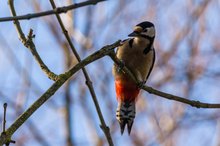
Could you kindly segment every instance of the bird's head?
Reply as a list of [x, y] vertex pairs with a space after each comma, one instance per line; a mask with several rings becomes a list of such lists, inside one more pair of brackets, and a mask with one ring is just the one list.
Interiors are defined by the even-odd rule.
[[140, 37], [148, 39], [150, 38], [154, 38], [155, 36], [155, 28], [153, 23], [146, 21], [145, 21], [141, 23], [136, 25], [134, 28], [133, 32], [127, 36], [132, 37], [137, 37], [142, 38]]

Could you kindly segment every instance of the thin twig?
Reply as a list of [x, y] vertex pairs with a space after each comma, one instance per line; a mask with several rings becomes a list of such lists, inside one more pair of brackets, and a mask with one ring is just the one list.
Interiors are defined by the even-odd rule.
[[17, 20], [28, 20], [34, 18], [45, 16], [56, 14], [59, 14], [69, 12], [67, 11], [82, 7], [89, 5], [94, 5], [100, 2], [105, 1], [107, 0], [89, 0], [84, 2], [78, 3], [76, 3], [71, 5], [60, 7], [58, 7], [55, 9], [42, 12], [36, 13], [27, 14], [23, 15], [10, 17], [6, 17], [0, 18], [0, 22], [12, 21]]
[[[220, 104], [211, 104], [198, 101], [193, 100], [189, 100], [189, 99], [178, 96], [177, 96], [160, 91], [148, 86], [143, 85], [141, 88], [151, 94], [155, 94], [156, 95], [170, 100], [174, 100], [180, 102], [190, 105], [193, 107], [200, 108], [220, 108]], [[123, 71], [134, 81], [135, 81], [136, 84], [139, 85], [140, 81], [139, 82], [126, 66], [123, 66]], [[112, 59], [115, 63], [119, 65], [120, 63], [121, 65], [121, 62], [116, 56], [114, 52], [111, 52], [111, 54], [109, 54]]]
[[[6, 126], [6, 117], [7, 103], [4, 103], [3, 107], [4, 109], [3, 115], [4, 113], [3, 118], [3, 132], [0, 134], [3, 135], [3, 137], [6, 137], [6, 130], [5, 132]], [[10, 137], [6, 138], [5, 139], [5, 143], [3, 143], [7, 146], [11, 145], [9, 144], [11, 143], [15, 143], [15, 141], [10, 139], [12, 138]]]
[[[86, 84], [88, 87], [94, 103], [95, 105], [96, 110], [98, 114], [101, 124], [100, 126], [104, 133], [107, 139], [110, 146], [113, 146], [113, 142], [110, 133], [109, 128], [106, 124], [103, 116], [97, 99], [96, 94], [89, 76], [85, 68], [83, 66], [82, 70], [86, 81]], [[78, 62], [81, 62], [81, 59], [74, 46], [68, 33], [68, 32], [65, 27], [59, 15], [60, 14], [56, 14], [56, 16], [63, 32], [69, 44], [72, 51], [77, 59]], [[53, 9], [56, 9], [56, 6], [53, 0], [50, 0], [51, 6], [52, 4]]]
[[3, 119], [3, 133], [5, 133], [6, 125], [6, 115], [7, 103], [4, 103], [3, 108], [4, 108]]
[[[48, 77], [49, 78], [55, 81], [55, 79], [56, 81], [58, 76], [49, 69], [42, 60], [37, 51], [35, 45], [32, 40], [34, 36], [33, 34], [33, 30], [31, 28], [27, 37], [27, 39], [25, 36], [23, 32], [19, 22], [18, 20], [14, 20], [14, 24], [18, 34], [20, 40], [24, 45], [26, 47], [30, 50], [36, 61], [37, 61], [41, 68]], [[16, 16], [16, 12], [14, 6], [14, 0], [8, 0], [9, 8], [10, 6], [11, 14], [14, 16]]]
[[62, 86], [71, 76], [84, 67], [90, 63], [91, 63], [107, 55], [111, 52], [113, 51], [113, 49], [119, 46], [121, 41], [120, 40], [110, 45], [105, 46], [98, 51], [97, 51], [86, 58], [72, 68], [67, 72], [64, 74], [60, 75], [57, 81], [40, 97], [21, 115], [18, 118], [6, 131], [4, 135], [2, 133], [0, 136], [0, 145], [2, 145], [6, 143], [7, 141], [14, 133], [30, 116], [43, 104]]
[[177, 96], [170, 94], [160, 91], [148, 86], [143, 86], [142, 89], [143, 89], [149, 93], [152, 94], [154, 94], [167, 99], [176, 101], [190, 105], [193, 107], [200, 108], [220, 108], [220, 104], [211, 104], [198, 101], [194, 100], [189, 100], [189, 99], [178, 96]]

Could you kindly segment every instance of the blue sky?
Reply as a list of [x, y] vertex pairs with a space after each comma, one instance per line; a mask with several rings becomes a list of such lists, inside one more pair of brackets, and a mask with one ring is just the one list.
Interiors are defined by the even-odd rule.
[[[138, 23], [146, 20], [151, 21], [155, 24], [157, 32], [155, 46], [157, 58], [155, 67], [149, 80], [148, 85], [169, 93], [209, 103], [219, 103], [219, 55], [220, 51], [218, 41], [220, 36], [219, 29], [220, 22], [219, 11], [219, 1], [211, 0], [205, 10], [195, 22], [192, 19], [192, 11], [202, 4], [202, 0], [192, 1], [165, 1], [125, 0], [115, 1], [113, 0], [100, 3], [95, 6], [91, 6], [78, 9], [73, 12], [74, 19], [72, 23], [66, 14], [61, 15], [68, 30], [76, 32], [71, 34], [72, 40], [82, 59], [107, 44], [112, 43], [119, 39], [126, 39], [134, 26]], [[115, 112], [117, 104], [114, 91], [114, 80], [111, 74], [111, 68], [113, 63], [110, 58], [105, 57], [86, 67], [93, 83], [106, 123], [110, 126], [115, 145], [136, 145], [134, 139], [141, 141], [145, 145], [149, 145], [158, 146], [167, 144], [180, 146], [209, 145], [213, 146], [218, 145], [219, 129], [219, 110], [207, 109], [196, 109], [180, 103], [162, 98], [142, 92], [137, 103], [137, 114], [132, 133], [130, 137], [126, 134], [121, 137], [118, 123], [116, 123]], [[17, 36], [16, 31], [12, 22], [4, 22], [0, 24], [0, 68], [1, 104], [8, 101], [7, 127], [17, 118], [16, 112], [19, 108], [23, 110], [26, 109], [52, 85], [53, 81], [49, 80], [46, 76], [40, 69], [38, 65], [27, 48], [22, 45]], [[100, 137], [106, 142], [104, 135], [99, 126], [100, 123], [81, 71], [72, 78], [70, 89], [71, 94], [73, 138], [76, 145], [95, 145]], [[21, 25], [26, 35], [31, 27], [36, 35], [34, 40], [37, 50], [47, 66], [56, 73], [59, 74], [65, 71], [65, 61], [66, 57], [60, 42], [66, 42], [66, 41], [54, 16], [47, 16], [47, 17], [21, 21]], [[65, 91], [63, 86], [48, 102], [35, 112], [27, 122], [33, 123], [49, 145], [57, 146], [65, 145], [65, 101], [64, 103]], [[33, 136], [33, 132], [28, 125], [24, 123], [13, 136], [13, 139], [18, 141], [21, 145], [30, 145], [37, 146], [42, 144]], [[35, 6], [31, 0], [26, 1], [16, 0], [15, 5], [18, 14], [23, 14], [36, 12]], [[0, 17], [10, 16], [10, 12], [6, 1], [0, 1]], [[175, 37], [179, 34], [185, 34], [176, 46], [170, 59], [164, 62], [164, 54], [169, 53], [176, 42]], [[170, 126], [174, 125], [179, 122], [178, 127], [165, 142], [159, 141], [158, 137], [165, 138]], [[51, 9], [49, 1], [39, 0], [35, 2], [41, 7], [42, 11]], [[194, 81], [190, 84], [186, 72], [189, 67], [191, 72], [198, 73]], [[197, 43], [198, 52], [193, 61], [193, 65], [189, 64], [191, 52]], [[81, 36], [91, 43], [91, 47], [86, 49], [83, 45]], [[57, 5], [62, 6], [69, 2], [56, 0]], [[52, 32], [50, 23], [55, 25], [57, 36]], [[190, 31], [187, 33], [183, 32], [189, 27]], [[171, 76], [166, 81], [162, 82], [165, 78]], [[206, 68], [203, 73], [202, 67]], [[59, 41], [56, 38], [58, 35]], [[0, 110], [1, 115], [3, 110]]]

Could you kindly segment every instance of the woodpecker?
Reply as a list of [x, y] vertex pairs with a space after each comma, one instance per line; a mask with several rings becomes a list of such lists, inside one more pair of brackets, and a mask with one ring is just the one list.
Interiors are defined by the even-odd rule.
[[[130, 38], [122, 41], [122, 45], [117, 48], [116, 54], [117, 58], [121, 60], [122, 64], [128, 68], [133, 74], [140, 83], [140, 85], [145, 84], [152, 70], [155, 60], [155, 51], [153, 45], [154, 40], [155, 36], [155, 28], [153, 23], [146, 21], [136, 25], [132, 33], [128, 35]], [[116, 118], [120, 124], [121, 132], [123, 135], [126, 124], [127, 126], [129, 136], [131, 131], [136, 112], [135, 109], [135, 103], [137, 99], [140, 89], [134, 81], [126, 74], [122, 70], [122, 66], [114, 64], [112, 70], [115, 81], [115, 87], [118, 105], [116, 112]]]

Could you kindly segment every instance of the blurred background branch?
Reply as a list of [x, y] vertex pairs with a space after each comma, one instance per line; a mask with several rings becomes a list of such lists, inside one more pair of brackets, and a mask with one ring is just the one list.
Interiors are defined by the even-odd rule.
[[[109, 128], [107, 127], [102, 114], [99, 104], [97, 100], [96, 94], [93, 87], [92, 82], [85, 68], [83, 66], [82, 70], [86, 81], [85, 82], [88, 87], [98, 114], [101, 124], [102, 129], [106, 136], [109, 143], [109, 145], [113, 145], [113, 143], [109, 130]], [[67, 121], [67, 127], [68, 133], [67, 140], [68, 146], [69, 146], [73, 145], [72, 135], [71, 117], [72, 113], [70, 112], [71, 110], [69, 86], [71, 84], [67, 84], [66, 99], [66, 107], [67, 117], [66, 115]], [[70, 47], [70, 48], [72, 51], [78, 62], [81, 62], [81, 59], [72, 42], [67, 30], [66, 29], [59, 15], [57, 13], [56, 15], [57, 19], [61, 28]], [[55, 9], [57, 8], [53, 0], [50, 0], [50, 4], [51, 3], [53, 9]], [[71, 65], [71, 60], [69, 59], [67, 63], [67, 67], [68, 69]], [[66, 54], [68, 54], [67, 52]]]

